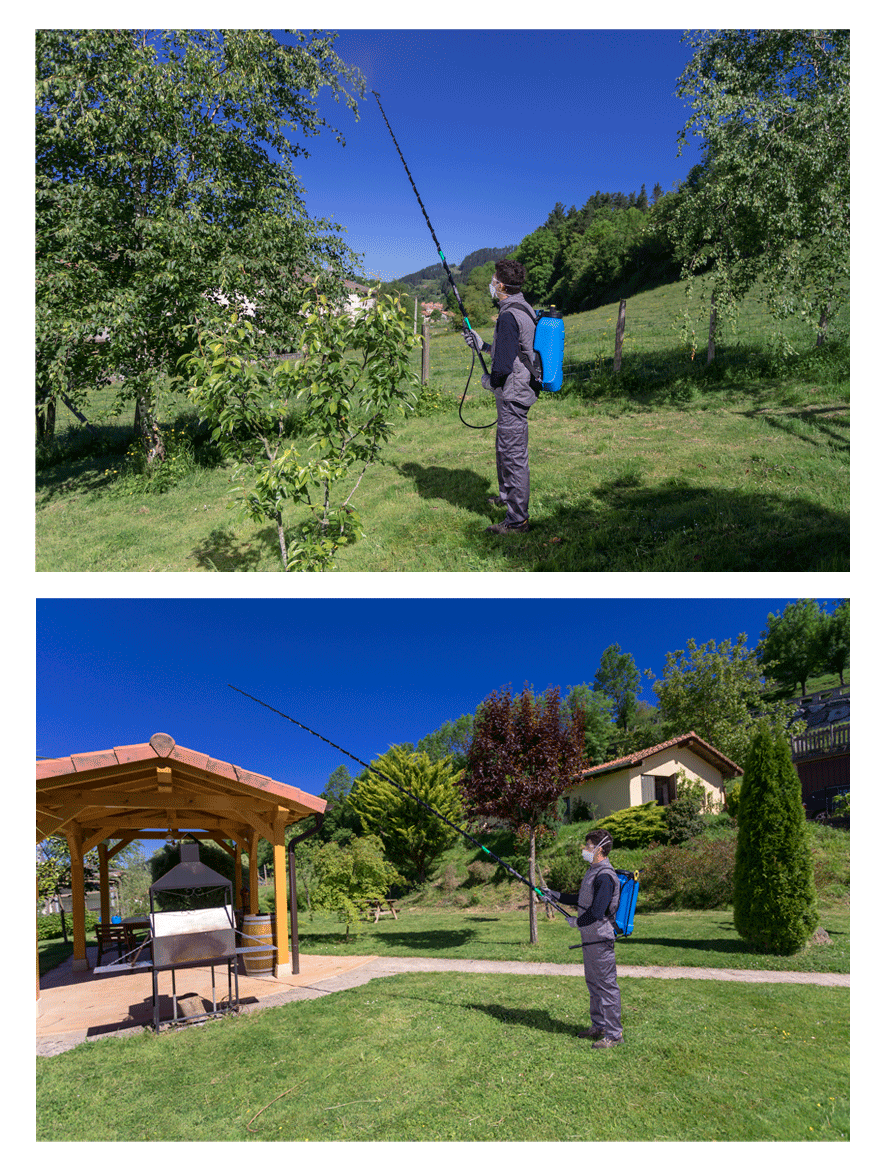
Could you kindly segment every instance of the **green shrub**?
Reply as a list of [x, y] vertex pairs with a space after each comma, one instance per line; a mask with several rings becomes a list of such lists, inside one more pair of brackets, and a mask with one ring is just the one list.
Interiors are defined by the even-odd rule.
[[[62, 937], [61, 914], [37, 915], [37, 931], [38, 939], [43, 941]], [[87, 935], [92, 931], [100, 920], [97, 914], [87, 911], [85, 915], [85, 924]], [[65, 917], [68, 938], [73, 938], [73, 917], [69, 912]]]
[[705, 801], [705, 790], [701, 784], [688, 781], [683, 773], [678, 781], [676, 791], [676, 797], [665, 809], [665, 821], [668, 843], [674, 845], [684, 843], [703, 832], [704, 822], [702, 812]]
[[665, 809], [653, 801], [644, 804], [618, 811], [598, 821], [594, 827], [608, 830], [612, 836], [614, 848], [644, 848], [656, 841], [666, 840], [667, 834]]
[[735, 836], [713, 840], [697, 838], [683, 845], [657, 846], [647, 850], [641, 877], [641, 892], [644, 904], [650, 908], [694, 909], [716, 909], [731, 906], [734, 896]]

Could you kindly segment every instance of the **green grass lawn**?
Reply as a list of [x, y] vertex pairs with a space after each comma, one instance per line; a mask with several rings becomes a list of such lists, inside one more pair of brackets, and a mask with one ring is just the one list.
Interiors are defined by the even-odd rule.
[[[630, 299], [623, 371], [617, 380], [611, 376], [612, 306], [567, 318], [567, 381], [560, 395], [543, 395], [530, 414], [531, 530], [526, 536], [488, 537], [484, 528], [500, 517], [486, 508], [485, 497], [495, 490], [494, 430], [465, 429], [456, 411], [470, 366], [460, 334], [435, 333], [424, 413], [397, 425], [382, 462], [368, 470], [355, 499], [367, 536], [340, 551], [335, 568], [343, 572], [542, 571], [837, 571], [849, 569], [849, 344], [779, 365], [770, 357], [758, 303], [751, 301], [711, 369], [676, 340], [673, 324], [683, 298], [679, 286], [667, 286]], [[141, 494], [137, 480], [114, 478], [129, 438], [126, 416], [102, 424], [103, 450], [88, 446], [63, 410], [55, 461], [41, 463], [37, 488], [37, 571], [279, 571], [275, 533], [240, 520], [225, 506], [231, 488], [227, 469], [191, 463], [165, 494]], [[465, 419], [479, 425], [495, 418], [494, 401], [480, 387], [478, 367], [464, 408]], [[108, 407], [108, 391], [96, 395], [93, 414]], [[292, 524], [304, 517], [292, 508]]]
[[848, 1140], [849, 1136], [849, 990], [730, 982], [621, 979], [625, 1045], [603, 1053], [574, 1035], [588, 1023], [587, 992], [581, 979], [423, 973], [381, 979], [359, 988], [182, 1030], [87, 1043], [54, 1058], [37, 1058], [37, 1135], [39, 1140], [188, 1141], [350, 1140], [566, 1141], [571, 1140], [698, 1141]]
[[[569, 949], [579, 938], [560, 915], [550, 922], [541, 912], [538, 921], [538, 944], [530, 945], [527, 911], [505, 912], [475, 907], [449, 911], [422, 907], [402, 909], [397, 920], [385, 916], [376, 924], [368, 920], [350, 926], [345, 939], [345, 926], [328, 915], [315, 914], [312, 921], [303, 913], [299, 918], [300, 949], [306, 954], [402, 956], [429, 956], [450, 958], [579, 963], [579, 951]], [[761, 970], [848, 973], [850, 969], [849, 910], [841, 907], [820, 910], [820, 921], [832, 938], [832, 945], [812, 946], [793, 956], [779, 956], [753, 952], [735, 931], [731, 911], [687, 910], [636, 914], [633, 934], [616, 942], [616, 962], [623, 965], [716, 967]]]

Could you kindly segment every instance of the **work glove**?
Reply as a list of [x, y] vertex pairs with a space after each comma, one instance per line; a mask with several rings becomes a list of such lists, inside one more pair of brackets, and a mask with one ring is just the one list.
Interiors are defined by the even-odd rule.
[[475, 349], [478, 353], [482, 351], [484, 346], [483, 340], [477, 332], [465, 327], [463, 333], [466, 345]]
[[571, 928], [577, 928], [577, 917], [566, 916], [565, 920]]
[[481, 378], [481, 385], [484, 389], [489, 391], [493, 390], [491, 383], [491, 378], [488, 374], [484, 374]]
[[540, 890], [543, 896], [542, 900], [546, 902], [557, 901], [560, 897], [560, 891], [555, 891], [546, 887], [542, 886]]

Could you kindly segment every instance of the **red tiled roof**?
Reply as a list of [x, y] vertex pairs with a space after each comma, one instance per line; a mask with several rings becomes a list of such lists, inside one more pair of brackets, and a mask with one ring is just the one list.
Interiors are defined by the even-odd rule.
[[36, 760], [36, 779], [38, 784], [66, 776], [127, 766], [141, 762], [163, 760], [204, 771], [220, 778], [275, 794], [317, 812], [325, 811], [325, 801], [289, 785], [188, 748], [178, 746], [169, 734], [157, 733], [147, 743], [128, 745], [92, 752], [76, 753], [68, 757]]
[[587, 769], [581, 772], [580, 779], [570, 787], [580, 786], [581, 781], [589, 777], [607, 773], [629, 766], [641, 765], [644, 760], [661, 751], [673, 747], [681, 746], [690, 747], [702, 757], [716, 766], [728, 777], [742, 774], [742, 768], [691, 730], [686, 734]]

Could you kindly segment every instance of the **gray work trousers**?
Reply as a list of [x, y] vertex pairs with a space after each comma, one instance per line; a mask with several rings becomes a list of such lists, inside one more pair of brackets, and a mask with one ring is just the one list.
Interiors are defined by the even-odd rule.
[[507, 505], [506, 523], [521, 523], [528, 519], [528, 508], [530, 485], [528, 450], [528, 407], [509, 400], [504, 400], [497, 392], [496, 462], [500, 497]]
[[602, 1031], [605, 1037], [617, 1038], [622, 1036], [620, 991], [617, 981], [614, 948], [614, 940], [603, 940], [583, 945], [584, 972], [590, 998], [590, 1017], [592, 1027]]

